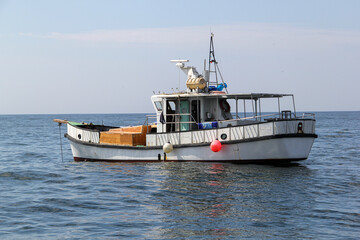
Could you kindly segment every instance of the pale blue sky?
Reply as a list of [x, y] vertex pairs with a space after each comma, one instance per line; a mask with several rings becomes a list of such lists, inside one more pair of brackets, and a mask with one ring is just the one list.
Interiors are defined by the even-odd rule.
[[[223, 75], [231, 93], [270, 92], [295, 94], [299, 111], [360, 110], [360, 98], [358, 93], [360, 89], [360, 1], [341, 0], [283, 1], [240, 1], [134, 1], [0, 1], [0, 114], [27, 113], [110, 113], [153, 112], [150, 97], [154, 91], [170, 92], [179, 85], [179, 72], [168, 60], [182, 58], [190, 59], [190, 64], [202, 69], [203, 59], [208, 56], [210, 29], [215, 35], [215, 50]], [[185, 88], [185, 75], [181, 75], [181, 89]]]

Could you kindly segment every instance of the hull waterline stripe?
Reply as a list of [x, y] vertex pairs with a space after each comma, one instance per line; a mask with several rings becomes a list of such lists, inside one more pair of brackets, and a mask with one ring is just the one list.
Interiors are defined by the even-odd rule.
[[99, 162], [142, 162], [146, 163], [147, 162], [208, 162], [229, 163], [234, 163], [255, 164], [271, 164], [288, 163], [298, 161], [306, 160], [308, 158], [287, 159], [270, 159], [266, 160], [262, 159], [242, 160], [124, 160], [118, 159], [114, 160], [98, 159], [84, 158], [78, 157], [74, 157], [74, 160], [80, 162], [80, 161]]

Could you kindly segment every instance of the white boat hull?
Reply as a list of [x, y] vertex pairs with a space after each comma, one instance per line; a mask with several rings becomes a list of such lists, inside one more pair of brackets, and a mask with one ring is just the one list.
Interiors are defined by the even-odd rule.
[[[174, 146], [174, 150], [170, 153], [166, 154], [166, 160], [171, 161], [198, 161], [237, 162], [257, 162], [296, 161], [307, 159], [316, 135], [308, 134], [287, 134], [282, 135], [252, 139], [249, 141], [242, 141], [223, 143], [221, 151], [217, 152], [212, 152], [210, 148], [209, 144], [199, 144]], [[130, 147], [88, 143], [77, 140], [69, 136], [66, 136], [69, 138], [73, 155], [76, 161], [139, 161], [155, 161], [164, 160], [164, 153], [161, 147]]]

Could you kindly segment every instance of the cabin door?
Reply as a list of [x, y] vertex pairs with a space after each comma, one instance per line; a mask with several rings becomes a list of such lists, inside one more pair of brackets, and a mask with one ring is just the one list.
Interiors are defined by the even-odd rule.
[[180, 131], [189, 131], [190, 129], [190, 124], [189, 126], [190, 118], [190, 108], [189, 101], [187, 100], [181, 100], [180, 103]]
[[200, 115], [201, 117], [200, 111], [201, 113], [200, 104], [200, 100], [192, 100], [191, 103], [191, 120], [197, 122], [193, 124], [192, 129], [198, 129], [198, 127], [197, 123], [201, 122], [200, 121]]

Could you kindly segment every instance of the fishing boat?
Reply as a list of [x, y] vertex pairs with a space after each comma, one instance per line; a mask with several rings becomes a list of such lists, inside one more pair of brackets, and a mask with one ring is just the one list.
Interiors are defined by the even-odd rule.
[[[188, 60], [170, 60], [186, 74], [186, 90], [165, 94], [156, 94], [150, 97], [156, 114], [146, 116], [143, 125], [122, 127], [100, 125], [89, 123], [81, 123], [64, 120], [54, 119], [59, 124], [67, 124], [67, 132], [64, 136], [69, 140], [75, 162], [76, 161], [207, 161], [248, 163], [285, 162], [307, 160], [315, 138], [315, 115], [311, 113], [296, 113], [294, 94], [255, 93], [229, 93], [215, 58], [213, 36], [211, 34], [209, 58], [204, 63], [204, 71], [200, 75], [194, 66], [186, 66]], [[269, 100], [275, 105], [273, 110], [264, 112], [261, 107]], [[286, 99], [291, 102], [291, 109], [282, 109], [282, 102]]]

